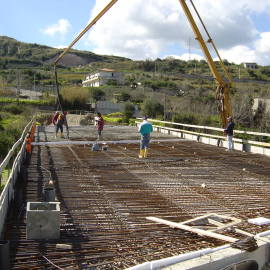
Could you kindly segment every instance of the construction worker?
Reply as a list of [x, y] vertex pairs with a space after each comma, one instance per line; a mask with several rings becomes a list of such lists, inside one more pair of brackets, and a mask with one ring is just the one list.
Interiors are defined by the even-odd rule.
[[25, 147], [26, 145], [26, 164], [29, 164], [32, 150], [32, 145], [31, 147], [32, 139], [31, 132], [28, 132], [25, 140], [26, 142]]
[[59, 113], [56, 113], [54, 117], [53, 122], [56, 126], [56, 130], [55, 139], [56, 137], [57, 139], [59, 128], [61, 133], [60, 136], [62, 138], [64, 138], [63, 131], [63, 125], [64, 125], [66, 121], [65, 120], [65, 115], [63, 113], [57, 112]]
[[151, 123], [147, 121], [147, 117], [146, 116], [143, 118], [143, 122], [142, 122], [139, 127], [139, 131], [141, 135], [141, 139], [140, 148], [139, 158], [146, 158], [148, 153], [148, 149], [150, 140], [150, 134], [153, 130], [152, 124]]
[[224, 128], [224, 132], [227, 137], [227, 147], [226, 151], [232, 151], [233, 149], [233, 130], [235, 125], [231, 116], [227, 118], [228, 123], [225, 129]]
[[104, 126], [105, 122], [104, 124], [104, 120], [100, 112], [97, 112], [97, 117], [95, 118], [96, 128], [97, 126], [98, 139], [99, 141], [102, 137], [102, 133]]
[[59, 111], [56, 111], [53, 116], [52, 118], [52, 122], [55, 126], [58, 119], [58, 117], [60, 113]]

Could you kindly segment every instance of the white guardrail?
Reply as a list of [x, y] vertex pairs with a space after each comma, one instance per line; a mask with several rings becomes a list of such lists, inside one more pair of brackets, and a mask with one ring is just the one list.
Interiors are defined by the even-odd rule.
[[6, 167], [11, 159], [15, 154], [19, 147], [21, 146], [21, 147], [14, 160], [10, 174], [3, 190], [0, 195], [0, 238], [1, 240], [4, 225], [5, 221], [9, 208], [11, 202], [14, 198], [15, 190], [15, 185], [17, 178], [22, 166], [25, 156], [25, 139], [26, 135], [30, 128], [33, 122], [33, 120], [27, 124], [27, 125], [23, 131], [21, 136], [19, 140], [15, 143], [3, 161], [0, 165], [0, 175], [1, 177], [3, 171]]
[[[153, 129], [158, 132], [171, 135], [185, 139], [194, 140], [203, 143], [213, 145], [220, 147], [227, 147], [226, 136], [223, 135], [224, 129], [220, 128], [206, 126], [202, 126], [186, 124], [158, 120], [152, 119], [147, 120], [153, 123], [159, 123], [176, 126], [179, 126], [179, 128], [174, 128], [163, 126], [157, 125], [153, 125]], [[234, 136], [233, 141], [234, 145], [234, 149], [247, 152], [261, 154], [265, 155], [270, 156], [270, 143], [267, 143], [250, 140], [235, 138]], [[234, 130], [234, 134], [243, 134], [255, 136], [270, 137], [270, 133], [264, 133], [248, 131]], [[222, 135], [207, 134], [207, 131], [211, 131], [220, 132]], [[183, 128], [191, 128], [197, 131], [187, 130]], [[137, 126], [141, 121], [135, 121]], [[142, 120], [142, 118], [137, 118], [138, 120]]]

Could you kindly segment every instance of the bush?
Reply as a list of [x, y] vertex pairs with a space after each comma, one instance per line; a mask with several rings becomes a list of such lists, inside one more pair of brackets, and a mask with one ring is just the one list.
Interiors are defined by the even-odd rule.
[[113, 113], [108, 114], [105, 116], [110, 117], [122, 117], [125, 115], [121, 112], [115, 112]]
[[10, 105], [6, 105], [1, 108], [2, 111], [5, 111], [16, 115], [21, 114], [24, 110], [21, 105], [13, 104], [8, 104]]
[[128, 93], [124, 92], [121, 92], [120, 95], [117, 96], [117, 101], [119, 102], [124, 101], [128, 101], [131, 97]]
[[131, 103], [126, 103], [124, 107], [124, 116], [123, 121], [126, 121], [124, 122], [129, 123], [129, 120], [133, 115], [135, 111], [135, 108], [133, 104]]
[[118, 84], [117, 80], [111, 79], [110, 78], [107, 82], [107, 85], [114, 86], [118, 85]]
[[103, 99], [105, 96], [105, 91], [104, 93], [101, 89], [95, 88], [88, 87], [90, 88], [88, 88], [90, 91], [90, 95], [92, 99], [96, 102]]
[[13, 144], [19, 139], [20, 135], [20, 131], [16, 129], [12, 129], [14, 130], [2, 131], [0, 133], [0, 157], [3, 158], [7, 155], [8, 151], [11, 149]]
[[198, 125], [200, 121], [199, 122], [199, 117], [193, 114], [177, 114], [173, 116], [173, 122], [187, 124], [191, 124]]
[[146, 99], [142, 107], [143, 113], [149, 117], [154, 118], [156, 118], [157, 115], [163, 115], [164, 111], [164, 107], [157, 101], [152, 99]]
[[61, 90], [61, 101], [64, 108], [69, 109], [86, 109], [87, 107], [87, 103], [89, 98], [89, 94], [87, 90], [87, 89], [80, 87], [66, 87], [62, 89]]
[[206, 115], [194, 114], [191, 113], [187, 114], [175, 114], [173, 117], [173, 122], [187, 124], [198, 125], [209, 126], [213, 126], [215, 127], [219, 125], [220, 119], [219, 121], [219, 116], [215, 115]]

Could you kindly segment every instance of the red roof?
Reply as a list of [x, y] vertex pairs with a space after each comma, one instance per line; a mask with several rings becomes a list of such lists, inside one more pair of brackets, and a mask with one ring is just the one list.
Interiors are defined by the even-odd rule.
[[114, 72], [116, 70], [105, 68], [103, 68], [98, 70], [108, 72]]

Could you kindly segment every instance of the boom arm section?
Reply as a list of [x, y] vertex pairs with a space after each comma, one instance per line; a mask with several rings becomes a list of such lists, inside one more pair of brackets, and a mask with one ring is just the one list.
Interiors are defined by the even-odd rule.
[[[186, 0], [179, 0], [179, 1], [190, 24], [195, 35], [195, 39], [199, 42], [201, 48], [204, 54], [210, 69], [215, 79], [217, 85], [216, 92], [216, 99], [218, 102], [218, 108], [223, 128], [227, 125], [227, 117], [232, 116], [232, 112], [229, 93], [231, 85], [231, 81], [225, 82], [222, 77], [218, 71], [215, 63], [210, 53], [206, 44], [189, 8], [186, 3]], [[210, 38], [208, 42], [213, 42]]]

